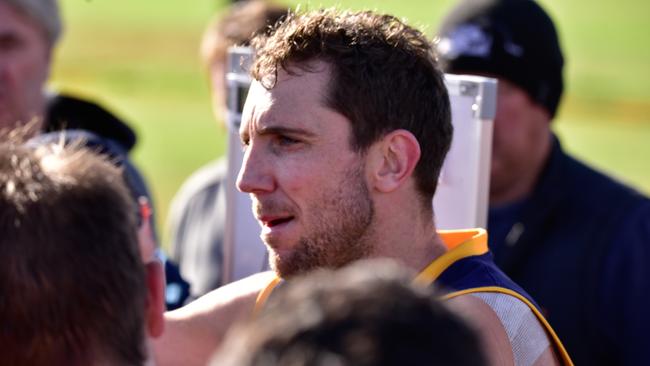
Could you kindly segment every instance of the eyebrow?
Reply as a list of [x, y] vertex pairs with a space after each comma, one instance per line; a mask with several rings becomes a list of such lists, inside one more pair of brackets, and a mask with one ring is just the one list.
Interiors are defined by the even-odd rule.
[[259, 135], [284, 134], [299, 135], [308, 137], [314, 136], [314, 133], [308, 131], [302, 128], [295, 127], [277, 126], [264, 126], [259, 129], [258, 132]]
[[16, 34], [17, 33], [10, 30], [0, 30], [0, 38], [3, 42], [12, 41], [19, 41], [22, 39]]
[[[270, 135], [289, 135], [305, 137], [309, 138], [315, 136], [315, 134], [302, 128], [291, 127], [279, 126], [274, 126], [263, 126], [257, 130], [257, 134], [261, 136]], [[245, 131], [242, 135], [241, 133], [240, 136], [243, 140], [250, 137], [249, 131]]]

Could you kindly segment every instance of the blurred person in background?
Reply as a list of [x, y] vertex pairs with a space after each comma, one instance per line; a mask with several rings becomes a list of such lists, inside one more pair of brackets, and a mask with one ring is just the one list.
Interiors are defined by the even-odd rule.
[[562, 95], [564, 58], [555, 27], [550, 17], [536, 2], [528, 0], [467, 0], [459, 2], [442, 23], [437, 46], [442, 67], [446, 72], [490, 76], [499, 79], [497, 111], [494, 127], [489, 216], [490, 248], [499, 266], [536, 299], [577, 364], [592, 365], [633, 365], [650, 364], [650, 314], [650, 227], [650, 200], [638, 192], [575, 159], [566, 153], [551, 128]]
[[[223, 244], [226, 220], [225, 215], [227, 161], [225, 157], [221, 157], [204, 166], [192, 174], [181, 187], [172, 202], [167, 224], [171, 239], [171, 256], [178, 264], [182, 275], [191, 285], [191, 298], [198, 297], [222, 285]], [[217, 121], [224, 122], [226, 115], [226, 59], [228, 47], [236, 45], [247, 46], [254, 33], [266, 31], [279, 20], [286, 16], [288, 8], [262, 0], [242, 1], [232, 5], [209, 25], [204, 34], [201, 49], [201, 56], [210, 78], [213, 111]]]
[[[50, 70], [54, 49], [62, 34], [63, 27], [57, 0], [0, 0], [0, 130], [6, 130], [29, 124], [32, 136], [57, 131], [82, 131], [86, 139], [126, 163], [131, 171], [132, 185], [148, 199], [149, 205], [153, 206], [151, 196], [142, 175], [129, 160], [128, 155], [136, 143], [136, 135], [130, 127], [116, 116], [94, 103], [73, 96], [54, 93], [45, 89]], [[166, 260], [165, 265], [169, 288], [167, 299], [169, 308], [173, 309], [178, 307], [183, 303], [189, 292], [187, 283], [181, 278], [175, 265]], [[149, 232], [151, 242], [157, 246], [158, 242], [153, 218]]]
[[0, 294], [0, 325], [0, 365], [144, 365], [149, 356], [149, 339], [161, 336], [164, 326], [164, 277], [162, 264], [152, 253], [139, 250], [138, 223], [139, 214], [120, 171], [105, 155], [98, 155], [76, 144], [50, 143], [45, 142], [22, 144], [19, 138], [0, 137], [0, 262]]
[[387, 260], [369, 260], [354, 263], [337, 271], [320, 270], [289, 282], [278, 289], [258, 316], [229, 334], [222, 351], [213, 361], [211, 365], [234, 366], [401, 366], [414, 365], [463, 366], [485, 366], [487, 362], [474, 329], [434, 294], [433, 288], [417, 286], [412, 283], [413, 273]]

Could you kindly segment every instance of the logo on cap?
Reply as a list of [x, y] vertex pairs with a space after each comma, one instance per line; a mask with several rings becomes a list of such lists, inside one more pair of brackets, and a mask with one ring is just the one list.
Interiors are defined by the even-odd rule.
[[457, 27], [441, 38], [438, 44], [438, 52], [447, 59], [454, 59], [461, 55], [465, 56], [485, 58], [489, 56], [493, 41], [492, 35], [487, 34], [480, 26], [473, 24], [465, 24]]
[[[490, 56], [494, 42], [493, 35], [487, 32], [481, 27], [475, 24], [462, 24], [454, 29], [441, 39], [438, 44], [438, 52], [444, 57], [448, 59], [454, 59], [463, 56], [467, 57], [486, 58]], [[524, 54], [524, 48], [512, 40], [512, 35], [506, 31], [501, 29], [496, 31], [498, 36], [496, 43], [497, 47], [501, 46], [506, 53], [515, 58], [521, 58]]]

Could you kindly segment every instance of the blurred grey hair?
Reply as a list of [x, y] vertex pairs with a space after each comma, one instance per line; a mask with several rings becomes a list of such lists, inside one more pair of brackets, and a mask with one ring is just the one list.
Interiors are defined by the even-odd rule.
[[0, 0], [8, 4], [34, 21], [42, 30], [50, 46], [54, 46], [60, 37], [63, 28], [59, 9], [58, 0]]

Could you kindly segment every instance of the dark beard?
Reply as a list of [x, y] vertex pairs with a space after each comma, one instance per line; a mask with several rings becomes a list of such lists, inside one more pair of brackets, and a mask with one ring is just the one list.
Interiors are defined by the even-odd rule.
[[292, 254], [287, 258], [280, 258], [271, 250], [269, 259], [272, 267], [280, 277], [285, 278], [309, 272], [316, 268], [338, 268], [359, 259], [368, 257], [372, 253], [373, 245], [370, 241], [374, 216], [374, 207], [363, 174], [362, 166], [358, 165], [352, 168], [344, 174], [345, 179], [341, 181], [336, 192], [322, 192], [319, 201], [323, 203], [312, 209], [313, 217], [312, 222], [320, 224], [306, 236], [301, 238]]

